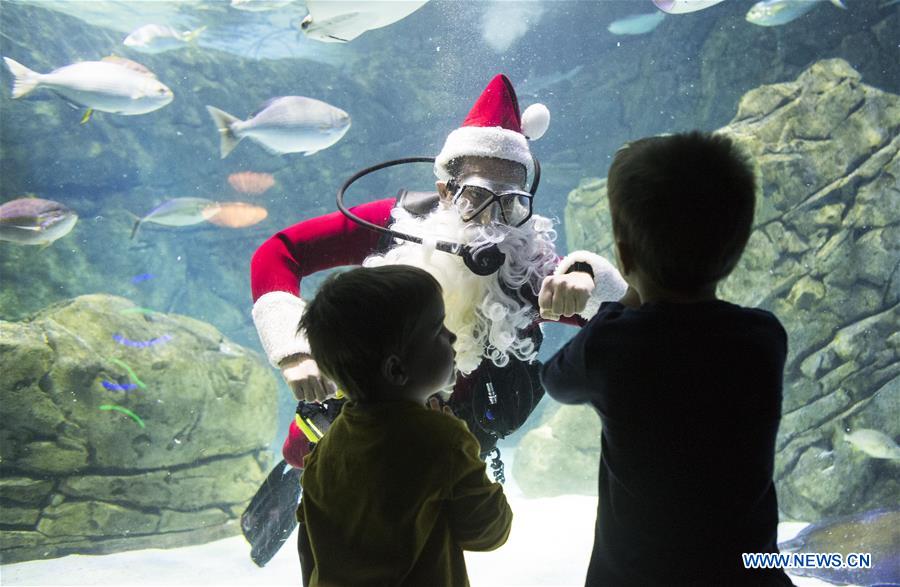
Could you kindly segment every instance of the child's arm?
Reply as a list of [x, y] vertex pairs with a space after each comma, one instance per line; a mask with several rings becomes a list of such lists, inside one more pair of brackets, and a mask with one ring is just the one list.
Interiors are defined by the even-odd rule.
[[595, 369], [607, 353], [603, 350], [603, 339], [607, 339], [611, 336], [607, 328], [608, 321], [617, 319], [627, 307], [635, 308], [640, 307], [640, 297], [635, 289], [629, 287], [618, 302], [605, 302], [593, 319], [547, 361], [542, 365], [540, 373], [542, 384], [549, 395], [557, 401], [567, 404], [589, 403], [596, 392], [596, 386], [591, 383], [588, 371], [589, 362]]
[[567, 404], [583, 403], [589, 401], [587, 392], [589, 388], [587, 379], [585, 354], [587, 345], [593, 330], [589, 324], [584, 327], [568, 342], [547, 361], [542, 365], [540, 373], [542, 385], [550, 396], [557, 401]]
[[574, 404], [589, 402], [595, 389], [590, 383], [587, 370], [589, 357], [596, 368], [598, 360], [603, 358], [604, 353], [600, 347], [601, 333], [607, 320], [613, 320], [620, 316], [626, 308], [639, 308], [641, 304], [640, 293], [629, 284], [618, 302], [604, 303], [601, 308], [587, 325], [546, 362], [542, 365], [540, 373], [543, 386], [549, 395], [561, 403]]
[[461, 447], [455, 448], [453, 477], [455, 482], [451, 490], [449, 502], [449, 514], [451, 529], [454, 539], [464, 550], [479, 551], [489, 551], [500, 547], [507, 541], [512, 521], [512, 511], [507, 501], [500, 484], [492, 482], [487, 477], [485, 463], [479, 457], [479, 446], [477, 440], [467, 430]]

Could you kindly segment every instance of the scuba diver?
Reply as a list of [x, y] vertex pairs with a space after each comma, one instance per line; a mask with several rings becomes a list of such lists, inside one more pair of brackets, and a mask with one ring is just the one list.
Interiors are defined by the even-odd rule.
[[434, 162], [437, 192], [400, 191], [397, 196], [346, 208], [342, 193], [358, 178], [389, 166], [433, 160], [417, 158], [390, 161], [361, 171], [350, 178], [338, 192], [339, 211], [300, 222], [275, 234], [259, 247], [251, 261], [252, 315], [268, 360], [279, 369], [300, 404], [283, 449], [284, 460], [274, 469], [242, 517], [242, 529], [253, 547], [251, 557], [260, 567], [271, 558], [293, 529], [304, 457], [337, 414], [344, 399], [335, 399], [336, 387], [321, 374], [297, 328], [305, 306], [299, 290], [303, 278], [315, 272], [345, 265], [411, 264], [432, 273], [443, 289], [447, 328], [456, 334], [457, 379], [440, 400], [467, 424], [480, 443], [482, 458], [493, 457], [491, 466], [496, 480], [503, 481], [503, 468], [496, 442], [521, 427], [543, 396], [536, 357], [542, 341], [541, 320], [556, 320], [579, 326], [587, 322], [602, 302], [619, 300], [627, 286], [613, 265], [601, 255], [576, 250], [562, 258], [555, 253], [553, 221], [533, 213], [532, 206], [540, 175], [540, 165], [532, 155], [528, 141], [538, 139], [550, 125], [547, 107], [536, 103], [520, 114], [515, 91], [505, 74], [492, 78], [459, 128], [452, 131]]

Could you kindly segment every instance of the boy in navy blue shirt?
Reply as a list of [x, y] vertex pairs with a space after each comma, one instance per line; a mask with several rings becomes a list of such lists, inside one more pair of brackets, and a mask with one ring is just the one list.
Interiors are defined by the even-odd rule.
[[[778, 515], [773, 475], [774, 447], [781, 411], [783, 369], [787, 351], [787, 335], [776, 317], [765, 310], [745, 308], [717, 299], [716, 286], [736, 265], [748, 240], [754, 215], [755, 183], [752, 168], [726, 136], [694, 133], [640, 139], [619, 150], [609, 171], [608, 192], [617, 259], [629, 289], [619, 302], [605, 302], [590, 322], [541, 369], [546, 392], [563, 404], [590, 403], [599, 413], [603, 424], [598, 509], [594, 546], [586, 580], [588, 586], [667, 585], [792, 585], [782, 569], [745, 570], [741, 553], [775, 552]], [[552, 300], [542, 300], [551, 316]]]

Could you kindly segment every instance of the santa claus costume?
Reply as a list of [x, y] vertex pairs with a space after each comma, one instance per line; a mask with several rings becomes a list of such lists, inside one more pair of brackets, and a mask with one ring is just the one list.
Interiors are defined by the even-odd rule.
[[[581, 250], [559, 259], [554, 247], [555, 232], [549, 219], [531, 214], [522, 226], [474, 226], [461, 220], [458, 209], [438, 201], [437, 195], [423, 205], [404, 196], [382, 199], [351, 208], [355, 215], [374, 224], [422, 237], [424, 244], [396, 241], [355, 223], [339, 212], [302, 221], [270, 237], [254, 254], [251, 265], [253, 317], [268, 359], [276, 367], [285, 357], [310, 351], [307, 341], [296, 330], [305, 305], [301, 295], [301, 279], [315, 272], [346, 265], [397, 263], [414, 264], [432, 273], [443, 286], [448, 328], [457, 334], [456, 346], [459, 375], [448, 401], [456, 414], [466, 420], [482, 446], [482, 455], [490, 453], [498, 439], [515, 430], [525, 421], [543, 395], [535, 357], [542, 341], [537, 301], [543, 277], [579, 269], [593, 274], [595, 287], [583, 313], [564, 320], [579, 326], [593, 315], [602, 301], [620, 299], [627, 287], [613, 266], [601, 256]], [[502, 74], [492, 79], [472, 108], [462, 127], [451, 132], [435, 161], [435, 173], [440, 180], [452, 179], [454, 162], [465, 157], [492, 157], [520, 163], [531, 177], [535, 168], [528, 141], [544, 133], [549, 119], [545, 106], [532, 106], [521, 116], [512, 83]], [[434, 250], [434, 239], [462, 242], [474, 247], [496, 244], [507, 257], [498, 271], [489, 276], [474, 275], [458, 256]], [[308, 440], [293, 423], [282, 453], [293, 467], [303, 467], [302, 458], [309, 451]]]

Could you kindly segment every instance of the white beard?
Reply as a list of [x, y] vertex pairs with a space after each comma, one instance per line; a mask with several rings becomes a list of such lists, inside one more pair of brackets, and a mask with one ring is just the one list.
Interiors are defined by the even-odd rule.
[[[408, 264], [424, 269], [433, 275], [442, 287], [446, 313], [445, 326], [458, 337], [455, 344], [457, 369], [464, 374], [472, 373], [485, 357], [501, 367], [508, 363], [510, 355], [525, 361], [533, 359], [537, 351], [530, 336], [523, 336], [521, 331], [531, 325], [536, 318], [536, 310], [529, 300], [518, 293], [526, 285], [537, 295], [544, 277], [551, 274], [558, 261], [554, 245], [556, 234], [550, 219], [533, 215], [523, 227], [513, 228], [501, 225], [484, 226], [463, 223], [455, 209], [439, 206], [437, 210], [423, 218], [416, 217], [400, 207], [393, 209], [393, 230], [423, 238], [423, 245], [397, 239], [399, 244], [383, 255], [371, 255], [362, 264], [369, 267], [391, 264]], [[479, 276], [467, 268], [459, 255], [436, 251], [434, 243], [438, 240], [467, 244], [479, 248], [495, 243], [506, 256], [505, 262], [498, 272], [488, 276]], [[516, 294], [510, 295], [503, 291], [501, 284]]]

